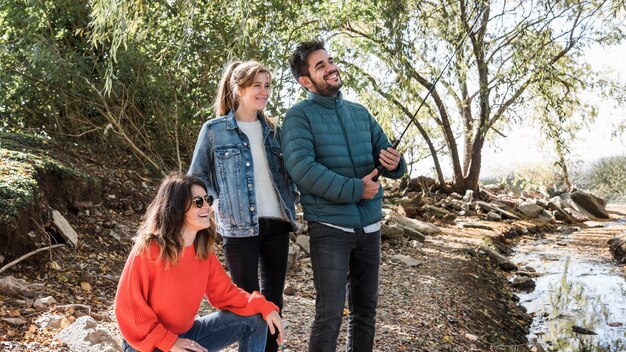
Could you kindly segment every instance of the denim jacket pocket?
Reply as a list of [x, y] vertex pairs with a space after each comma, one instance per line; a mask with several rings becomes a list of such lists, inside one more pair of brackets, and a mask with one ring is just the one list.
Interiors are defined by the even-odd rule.
[[244, 166], [245, 160], [244, 154], [236, 147], [230, 146], [215, 149], [214, 154], [216, 176], [219, 189], [219, 221], [221, 226], [229, 230], [243, 225], [243, 227], [251, 226], [251, 217], [248, 210], [250, 207], [249, 200], [246, 189], [247, 179]]
[[[288, 190], [288, 174], [286, 168], [284, 164], [284, 156], [280, 148], [273, 147], [266, 148], [270, 151], [268, 158], [272, 159], [267, 161], [269, 165], [277, 168], [276, 173], [274, 173], [281, 177], [280, 181], [282, 186], [287, 186]], [[280, 180], [275, 180], [278, 181]]]

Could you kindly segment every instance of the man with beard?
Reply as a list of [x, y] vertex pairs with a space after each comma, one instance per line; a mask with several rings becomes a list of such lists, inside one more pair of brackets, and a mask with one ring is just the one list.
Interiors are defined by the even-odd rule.
[[337, 65], [325, 49], [323, 40], [299, 43], [289, 62], [293, 76], [308, 93], [307, 99], [297, 103], [287, 111], [281, 136], [286, 168], [301, 192], [301, 201], [310, 236], [310, 254], [316, 292], [316, 311], [309, 344], [309, 352], [335, 352], [347, 291], [349, 312], [347, 351], [373, 351], [380, 257], [380, 225], [383, 190], [379, 182], [372, 179], [377, 175], [376, 165], [383, 166], [382, 176], [399, 179], [406, 171], [406, 164], [399, 152], [394, 149], [379, 125], [364, 106], [344, 99], [340, 90], [342, 83]]

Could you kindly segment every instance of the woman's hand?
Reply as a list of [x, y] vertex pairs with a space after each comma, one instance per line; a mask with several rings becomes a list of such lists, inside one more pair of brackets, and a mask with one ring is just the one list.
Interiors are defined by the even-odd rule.
[[274, 334], [278, 329], [278, 336], [276, 341], [279, 345], [282, 344], [284, 331], [282, 320], [277, 311], [275, 310], [267, 315], [265, 319], [268, 325], [270, 334]]
[[175, 342], [170, 351], [175, 352], [186, 352], [190, 351], [203, 352], [208, 352], [208, 350], [203, 347], [199, 344], [192, 340], [183, 338], [178, 338]]

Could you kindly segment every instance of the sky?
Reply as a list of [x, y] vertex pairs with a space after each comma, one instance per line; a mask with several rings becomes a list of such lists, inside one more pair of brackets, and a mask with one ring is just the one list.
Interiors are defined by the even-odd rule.
[[[517, 125], [508, 133], [506, 138], [500, 138], [494, 143], [487, 143], [483, 149], [483, 159], [481, 173], [481, 177], [493, 176], [506, 174], [522, 166], [541, 164], [552, 164], [558, 160], [555, 153], [549, 144], [542, 144], [543, 138], [539, 130], [535, 128]], [[621, 155], [626, 155], [626, 136], [615, 138], [611, 136], [615, 125], [620, 121], [626, 120], [626, 108], [616, 109], [612, 107], [613, 103], [602, 102], [598, 96], [590, 96], [591, 100], [598, 101], [599, 113], [595, 122], [586, 130], [580, 131], [574, 144], [571, 149], [571, 160], [579, 160], [588, 163], [602, 157]], [[589, 48], [586, 52], [585, 59], [597, 70], [608, 72], [612, 77], [616, 77], [626, 84], [626, 66], [623, 62], [626, 58], [626, 43], [619, 46], [608, 49], [597, 46]], [[428, 174], [432, 164], [431, 160], [426, 160], [419, 163], [415, 174]], [[447, 177], [451, 176], [451, 171], [443, 169]]]

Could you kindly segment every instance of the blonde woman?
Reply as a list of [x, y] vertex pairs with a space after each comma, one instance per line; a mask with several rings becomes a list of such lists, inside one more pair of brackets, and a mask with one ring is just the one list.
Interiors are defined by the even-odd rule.
[[[264, 113], [271, 91], [271, 73], [257, 61], [231, 62], [225, 68], [215, 103], [216, 118], [206, 122], [201, 128], [188, 174], [204, 179], [209, 194], [217, 199], [217, 230], [223, 237], [223, 248], [233, 282], [248, 292], [259, 290], [270, 301], [282, 309], [289, 242], [289, 232], [295, 230], [295, 205], [299, 196], [285, 169], [279, 136], [279, 129]], [[266, 351], [276, 352], [278, 348], [275, 337], [268, 336]]]
[[[281, 343], [283, 328], [277, 307], [257, 292], [250, 294], [234, 285], [219, 262], [213, 250], [216, 232], [211, 205], [213, 201], [201, 180], [180, 174], [172, 174], [161, 183], [156, 197], [149, 206], [143, 222], [137, 233], [134, 246], [123, 270], [116, 295], [115, 312], [122, 336], [124, 351], [195, 351], [200, 352], [217, 351], [238, 341], [239, 351], [264, 351], [268, 324], [271, 332], [276, 332]], [[203, 296], [219, 311], [200, 318], [196, 318]]]

